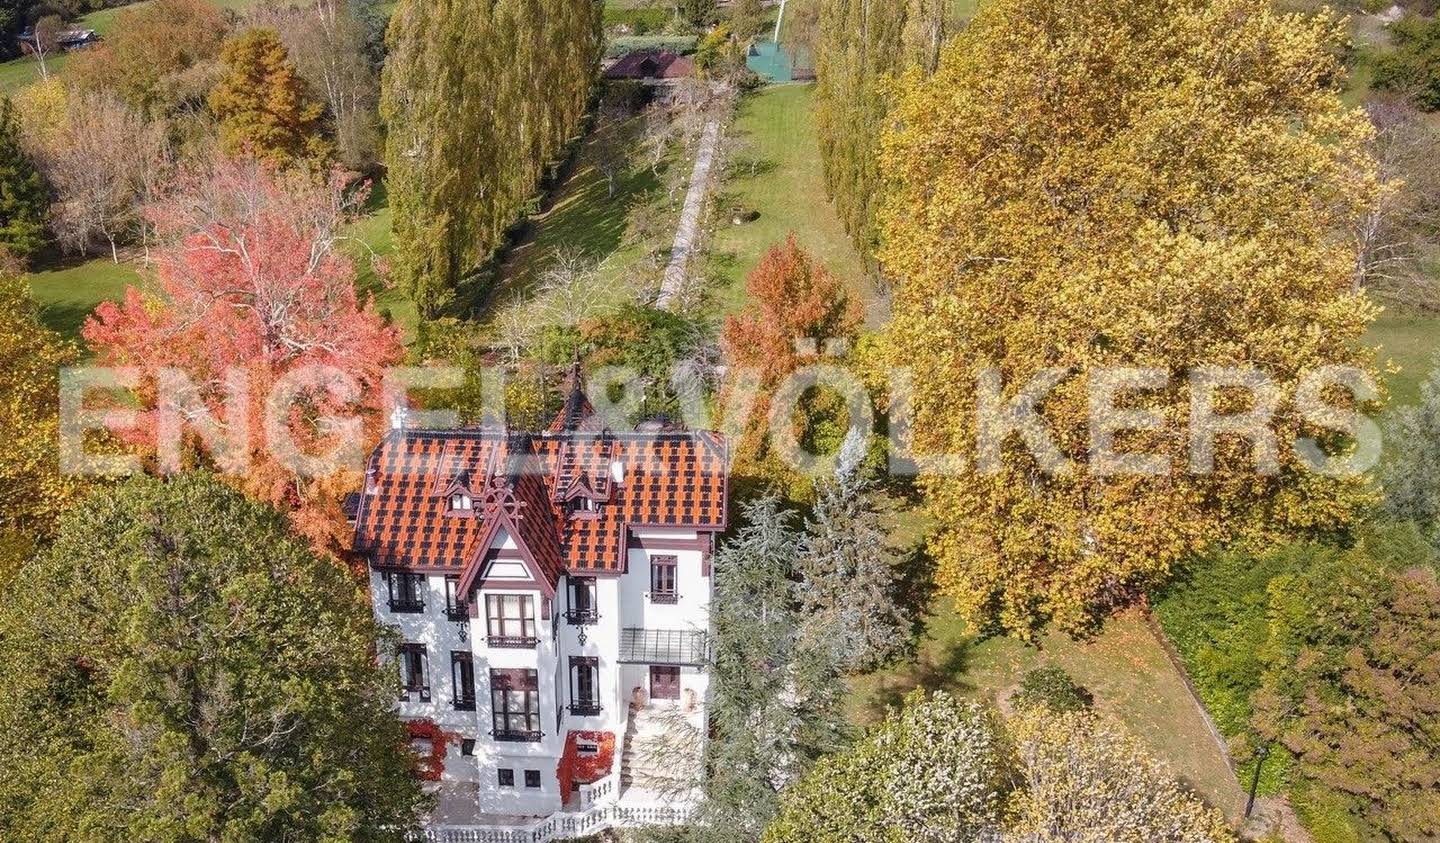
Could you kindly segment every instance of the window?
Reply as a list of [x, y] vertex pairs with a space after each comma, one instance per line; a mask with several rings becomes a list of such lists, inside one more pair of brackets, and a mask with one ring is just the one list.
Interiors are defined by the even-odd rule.
[[491, 594], [486, 596], [486, 602], [489, 645], [497, 647], [534, 647], [538, 642], [532, 597], [528, 595], [501, 595]]
[[459, 576], [451, 575], [445, 577], [446, 611], [447, 616], [451, 621], [463, 622], [467, 620], [468, 616], [467, 608], [459, 593]]
[[569, 517], [578, 517], [593, 516], [599, 512], [599, 502], [582, 495], [571, 499], [565, 502], [565, 511]]
[[496, 740], [513, 741], [537, 741], [541, 740], [537, 671], [529, 669], [490, 670], [492, 702], [493, 734]]
[[525, 771], [525, 788], [538, 789], [541, 787], [541, 776], [539, 770], [531, 770], [527, 769]]
[[461, 745], [462, 755], [467, 757], [475, 755], [474, 749], [475, 751], [476, 739], [462, 739]]
[[472, 654], [467, 651], [451, 651], [452, 669], [453, 707], [457, 710], [475, 710], [476, 703]]
[[500, 787], [514, 787], [515, 781], [514, 770], [509, 768], [499, 768], [497, 771], [497, 782]]
[[389, 591], [389, 607], [392, 612], [401, 613], [417, 613], [425, 611], [423, 596], [425, 579], [425, 574], [406, 572], [390, 572], [386, 574]]
[[601, 712], [598, 689], [598, 657], [569, 657], [570, 675], [570, 696], [571, 702], [569, 709], [572, 714], [584, 716], [594, 716]]
[[675, 556], [658, 555], [650, 557], [651, 571], [651, 603], [678, 603], [676, 588], [677, 559]]
[[469, 513], [473, 508], [473, 502], [471, 498], [468, 494], [460, 493], [451, 494], [449, 507], [452, 512], [460, 512]]
[[401, 679], [403, 690], [400, 697], [401, 701], [409, 701], [412, 695], [416, 695], [421, 702], [430, 702], [430, 689], [427, 678], [428, 672], [428, 658], [425, 645], [417, 643], [407, 643], [400, 645], [398, 652]]
[[573, 625], [586, 625], [598, 622], [598, 615], [596, 599], [596, 580], [592, 577], [570, 577], [569, 584], [570, 610], [566, 612], [566, 620]]

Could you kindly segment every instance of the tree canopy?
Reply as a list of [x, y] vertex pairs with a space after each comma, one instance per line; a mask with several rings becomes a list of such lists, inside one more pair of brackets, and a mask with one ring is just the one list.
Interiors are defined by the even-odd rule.
[[321, 164], [334, 150], [322, 133], [323, 105], [314, 98], [297, 71], [277, 33], [269, 29], [253, 29], [226, 40], [221, 52], [222, 76], [209, 95], [209, 106], [219, 121], [222, 147], [230, 155], [249, 154], [272, 164], [287, 165], [298, 163]]
[[7, 97], [0, 101], [0, 247], [13, 259], [24, 261], [45, 245], [45, 225], [48, 202], [46, 185], [21, 142], [20, 131], [12, 101]]
[[387, 34], [388, 54], [382, 84], [381, 112], [390, 129], [385, 142], [390, 204], [394, 211], [396, 272], [424, 318], [433, 318], [452, 300], [461, 281], [489, 259], [577, 130], [589, 99], [600, 56], [600, 6], [588, 0], [467, 0], [439, 4], [426, 0], [401, 0]]
[[[278, 173], [253, 161], [225, 161], [183, 175], [170, 198], [152, 212], [164, 240], [155, 252], [158, 296], [130, 287], [122, 303], [103, 303], [82, 329], [102, 364], [139, 367], [148, 378], [140, 392], [151, 401], [137, 428], [126, 433], [138, 445], [155, 446], [163, 435], [162, 420], [181, 418], [198, 422], [184, 431], [184, 443], [206, 445], [204, 458], [252, 495], [290, 511], [295, 527], [321, 547], [343, 546], [349, 535], [339, 502], [354, 487], [364, 455], [378, 437], [385, 410], [382, 385], [386, 368], [403, 357], [400, 335], [355, 288], [355, 263], [337, 249], [343, 230], [365, 193], [347, 193], [338, 176], [322, 184], [303, 172]], [[159, 399], [159, 370], [169, 368], [190, 379]], [[270, 398], [284, 399], [289, 391], [292, 402], [269, 405]], [[173, 471], [186, 465], [161, 463], [162, 470]]]
[[843, 752], [822, 760], [785, 792], [779, 813], [766, 830], [763, 843], [985, 843], [1008, 840], [1042, 843], [1179, 843], [1231, 843], [1234, 839], [1222, 815], [1187, 790], [1125, 730], [1090, 711], [1058, 711], [1043, 705], [1020, 705], [1008, 720], [940, 692], [928, 698], [917, 690], [871, 734]]
[[[738, 431], [733, 472], [737, 477], [784, 485], [794, 498], [805, 498], [810, 492], [810, 479], [797, 476], [771, 446], [778, 425], [788, 425], [799, 430], [797, 438], [815, 453], [824, 450], [820, 444], [838, 447], [840, 440], [818, 444], [812, 441], [817, 430], [815, 422], [826, 417], [844, 417], [844, 403], [829, 391], [799, 397], [794, 417], [772, 420], [772, 401], [789, 375], [806, 363], [822, 362], [820, 356], [833, 341], [847, 345], [855, 340], [863, 317], [858, 303], [848, 295], [845, 285], [799, 245], [792, 233], [783, 244], [773, 245], [746, 279], [747, 304], [742, 311], [726, 318], [721, 337], [722, 349], [729, 373], [720, 398], [728, 426]], [[746, 392], [754, 390], [754, 403], [745, 407]]]
[[962, 703], [941, 692], [928, 699], [918, 690], [906, 698], [904, 709], [892, 713], [874, 732], [845, 751], [821, 760], [806, 776], [786, 790], [779, 813], [765, 831], [763, 843], [956, 843], [992, 839], [999, 825], [1007, 789], [1005, 752], [996, 722], [974, 703]]
[[[1358, 249], [1352, 227], [1377, 198], [1369, 123], [1339, 100], [1341, 24], [1332, 18], [1281, 14], [1266, 0], [1052, 0], [1043, 4], [995, 0], [946, 48], [932, 78], [913, 72], [900, 90], [881, 158], [882, 176], [894, 186], [882, 211], [883, 265], [896, 282], [894, 314], [887, 333], [891, 365], [912, 375], [913, 446], [919, 455], [962, 454], [967, 465], [948, 476], [928, 472], [921, 482], [939, 526], [932, 542], [940, 586], [966, 614], [1022, 631], [1050, 617], [1071, 630], [1167, 574], [1177, 561], [1204, 546], [1243, 536], [1263, 541], [1347, 527], [1374, 498], [1363, 479], [1312, 472], [1290, 445], [1303, 433], [1334, 453], [1339, 435], [1302, 422], [1292, 400], [1302, 377], [1321, 366], [1348, 365], [1373, 374], [1373, 356], [1361, 338], [1377, 310], [1356, 287]], [[1243, 436], [1216, 436], [1212, 471], [1191, 469], [1191, 377], [1199, 366], [1256, 368], [1276, 387], [1274, 471], [1266, 451]], [[1154, 470], [1127, 471], [1093, 460], [1089, 386], [1114, 366], [1159, 368], [1164, 382], [1118, 387], [1116, 406], [1157, 413], [1161, 431], [1129, 430], [1115, 440], [1119, 455], [1153, 455]], [[1007, 402], [1038, 382], [1055, 384], [1037, 408], [1054, 448], [1033, 456], [1018, 435], [976, 446], [989, 404]], [[1262, 405], [1218, 386], [1201, 407], [1221, 417]]]
[[252, 502], [202, 472], [166, 481], [143, 477], [87, 499], [68, 512], [54, 546], [26, 566], [0, 598], [0, 676], [8, 690], [0, 699], [0, 838], [39, 841], [132, 839], [175, 841], [238, 840], [401, 841], [423, 803], [404, 727], [394, 713], [394, 673], [375, 661], [375, 644], [382, 636], [363, 589], [349, 574], [287, 533], [284, 519], [266, 505]]
[[0, 275], [0, 440], [6, 443], [5, 459], [0, 460], [0, 498], [6, 502], [0, 509], [0, 589], [37, 544], [51, 538], [59, 516], [76, 498], [77, 481], [61, 474], [58, 457], [58, 368], [75, 363], [78, 357], [76, 349], [40, 324], [28, 282], [12, 273]]
[[1263, 670], [1254, 701], [1253, 727], [1259, 740], [1277, 743], [1294, 756], [1300, 776], [1343, 795], [1350, 809], [1395, 840], [1424, 840], [1440, 835], [1440, 649], [1440, 591], [1433, 549], [1427, 544], [1399, 530], [1385, 539], [1373, 538], [1343, 552], [1326, 555], [1305, 568], [1278, 577], [1269, 584], [1266, 618], [1269, 635], [1258, 653]]

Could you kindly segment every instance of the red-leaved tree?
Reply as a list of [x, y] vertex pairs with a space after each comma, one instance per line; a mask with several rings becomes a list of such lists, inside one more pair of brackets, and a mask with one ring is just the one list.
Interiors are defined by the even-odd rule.
[[346, 531], [339, 504], [345, 490], [354, 487], [362, 455], [377, 439], [384, 416], [383, 375], [404, 354], [399, 331], [356, 293], [354, 264], [338, 250], [345, 228], [364, 199], [363, 191], [348, 190], [338, 177], [321, 184], [299, 174], [280, 173], [250, 161], [223, 160], [184, 173], [149, 214], [161, 238], [153, 290], [128, 289], [123, 303], [103, 303], [86, 323], [82, 333], [104, 365], [136, 367], [143, 372], [141, 425], [119, 433], [139, 445], [157, 449], [159, 471], [178, 470], [181, 462], [206, 460], [222, 469], [245, 493], [289, 511], [296, 529], [321, 548], [334, 548]]
[[[841, 363], [838, 359], [822, 360], [823, 355], [842, 352], [855, 340], [862, 318], [861, 306], [849, 296], [845, 285], [798, 245], [793, 232], [782, 245], [773, 246], [747, 278], [748, 304], [739, 314], [727, 317], [722, 334], [722, 347], [729, 374], [722, 390], [721, 402], [730, 431], [738, 430], [734, 471], [742, 478], [791, 484], [793, 497], [806, 497], [809, 483], [793, 483], [795, 479], [766, 444], [772, 400], [788, 376], [803, 365], [816, 362]], [[843, 422], [844, 408], [832, 393], [806, 395], [789, 421], [802, 431], [798, 438], [807, 446], [818, 451], [836, 445], [828, 429], [836, 419]], [[757, 390], [752, 407], [738, 394], [752, 388]], [[831, 344], [840, 341], [840, 350]]]

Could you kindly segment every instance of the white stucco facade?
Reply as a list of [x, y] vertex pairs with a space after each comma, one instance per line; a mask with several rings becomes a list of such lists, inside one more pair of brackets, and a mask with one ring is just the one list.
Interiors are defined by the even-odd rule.
[[[703, 736], [709, 677], [704, 667], [709, 623], [711, 532], [638, 526], [631, 528], [620, 572], [581, 577], [562, 572], [551, 591], [539, 583], [514, 540], [503, 531], [496, 534], [485, 569], [459, 615], [452, 611], [457, 572], [371, 569], [370, 588], [377, 619], [393, 629], [411, 654], [423, 649], [423, 682], [400, 693], [399, 712], [407, 721], [431, 721], [447, 734], [433, 821], [438, 825], [457, 826], [513, 824], [599, 804], [587, 794], [563, 793], [557, 773], [570, 732], [612, 733], [617, 741], [610, 775], [616, 785], [595, 799], [619, 800], [627, 796], [622, 781], [625, 737], [632, 717], [660, 709], [679, 710]], [[532, 676], [535, 698], [528, 698], [519, 720], [539, 726], [518, 735], [503, 728], [518, 718], [496, 718], [492, 692], [499, 683], [519, 684], [527, 694]], [[524, 604], [534, 636], [489, 635], [531, 628], [491, 618], [492, 598], [509, 609]], [[467, 657], [473, 668], [473, 710], [466, 690], [451, 666]], [[393, 601], [399, 577], [412, 576], [421, 600]], [[673, 587], [656, 594], [654, 565], [670, 566], [673, 559]], [[399, 686], [416, 685], [413, 668], [402, 655], [397, 665]], [[578, 672], [591, 669], [575, 659], [595, 660], [587, 699]], [[583, 612], [583, 594], [593, 581], [593, 611]]]

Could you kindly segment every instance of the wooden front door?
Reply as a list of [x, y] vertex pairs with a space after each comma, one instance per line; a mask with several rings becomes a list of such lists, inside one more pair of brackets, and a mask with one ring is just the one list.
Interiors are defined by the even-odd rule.
[[650, 695], [652, 700], [680, 700], [680, 668], [675, 666], [650, 666]]

